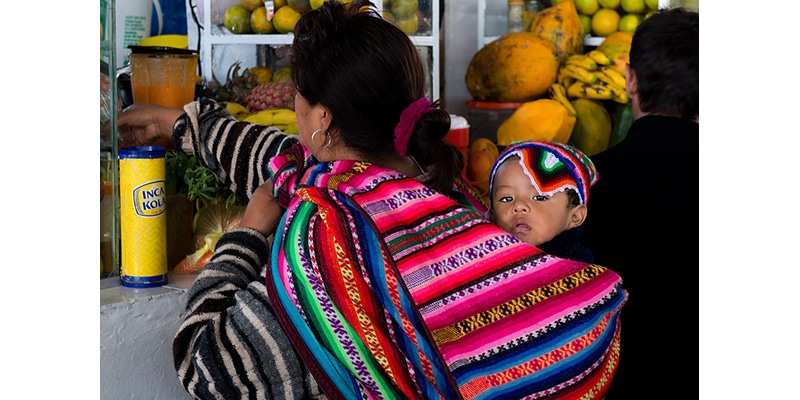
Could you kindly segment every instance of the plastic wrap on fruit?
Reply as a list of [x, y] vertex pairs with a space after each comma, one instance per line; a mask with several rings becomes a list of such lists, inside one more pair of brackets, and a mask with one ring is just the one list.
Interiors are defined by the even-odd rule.
[[206, 206], [197, 212], [193, 236], [197, 250], [193, 253], [188, 255], [176, 265], [173, 272], [177, 274], [188, 274], [200, 271], [210, 260], [218, 240], [224, 233], [239, 226], [245, 210], [245, 206], [237, 205], [227, 205], [223, 201]]

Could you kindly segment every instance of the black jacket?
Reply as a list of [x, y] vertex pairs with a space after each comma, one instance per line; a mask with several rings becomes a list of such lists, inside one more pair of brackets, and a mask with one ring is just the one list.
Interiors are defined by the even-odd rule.
[[583, 242], [594, 253], [595, 262], [619, 273], [630, 297], [621, 314], [621, 350], [619, 366], [606, 400], [648, 398], [657, 392], [661, 398], [673, 399], [695, 396], [699, 381], [698, 315], [699, 295], [699, 124], [685, 119], [656, 116], [646, 116], [634, 121], [625, 140], [592, 158], [598, 172], [598, 182], [591, 188]]
[[549, 241], [537, 246], [542, 250], [549, 254], [562, 258], [590, 263], [595, 262], [591, 251], [580, 243], [580, 239], [584, 228], [582, 225], [562, 232]]

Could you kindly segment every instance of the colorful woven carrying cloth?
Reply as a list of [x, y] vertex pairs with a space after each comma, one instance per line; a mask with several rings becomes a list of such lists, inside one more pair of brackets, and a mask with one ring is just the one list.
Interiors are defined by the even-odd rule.
[[401, 174], [365, 162], [341, 161], [312, 165], [298, 177], [295, 157], [276, 157], [269, 163], [276, 189], [294, 192], [276, 233], [266, 285], [272, 305], [288, 336], [329, 399], [506, 399], [532, 398], [601, 399], [610, 383], [618, 361], [620, 341], [619, 313], [627, 297], [618, 274], [601, 266], [560, 259], [525, 243], [485, 220], [459, 184], [455, 189], [462, 201], [457, 202]]
[[520, 164], [532, 183], [542, 195], [550, 196], [558, 192], [573, 188], [578, 194], [581, 204], [587, 204], [590, 188], [597, 180], [597, 171], [588, 156], [572, 146], [556, 142], [534, 141], [525, 141], [511, 144], [498, 157], [490, 173], [489, 180], [489, 193], [492, 193], [495, 174], [498, 167], [510, 157], [518, 155]]

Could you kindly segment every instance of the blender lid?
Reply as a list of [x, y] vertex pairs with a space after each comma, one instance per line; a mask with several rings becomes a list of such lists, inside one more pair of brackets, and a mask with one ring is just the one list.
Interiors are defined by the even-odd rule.
[[131, 49], [131, 54], [164, 54], [179, 55], [186, 54], [186, 55], [199, 53], [195, 50], [183, 49], [171, 47], [161, 46], [147, 46], [129, 45], [128, 48]]

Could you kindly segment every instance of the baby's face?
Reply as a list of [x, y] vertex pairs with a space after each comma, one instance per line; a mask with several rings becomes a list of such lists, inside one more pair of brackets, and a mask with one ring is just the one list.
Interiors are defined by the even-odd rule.
[[492, 218], [498, 226], [529, 244], [537, 246], [550, 240], [563, 231], [572, 227], [571, 222], [572, 209], [568, 207], [569, 199], [565, 191], [559, 192], [551, 196], [544, 196], [536, 189], [519, 164], [519, 158], [511, 157], [498, 167], [494, 177], [492, 200]]

